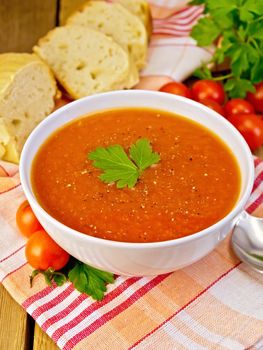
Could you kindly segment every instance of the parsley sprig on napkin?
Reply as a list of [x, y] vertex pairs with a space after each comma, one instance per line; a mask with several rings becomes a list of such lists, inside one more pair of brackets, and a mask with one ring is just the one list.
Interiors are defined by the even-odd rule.
[[72, 282], [74, 288], [80, 292], [88, 295], [95, 300], [103, 300], [106, 290], [107, 283], [114, 283], [115, 278], [112, 273], [103, 271], [95, 268], [76, 259], [71, 257], [68, 263], [64, 268], [59, 271], [55, 271], [53, 268], [49, 268], [45, 271], [41, 270], [34, 270], [30, 277], [30, 284], [32, 288], [33, 281], [37, 275], [41, 274], [44, 276], [46, 283], [51, 287], [54, 282], [57, 286], [61, 286], [68, 281]]
[[[230, 73], [225, 76], [217, 77], [216, 80], [227, 80], [224, 86], [230, 97], [245, 97], [248, 91], [255, 91], [253, 84], [258, 83], [263, 80], [263, 1], [259, 0], [194, 0], [189, 4], [194, 5], [204, 4], [205, 8], [205, 16], [199, 20], [192, 30], [191, 35], [197, 42], [199, 46], [207, 46], [213, 43], [216, 39], [221, 38], [211, 62], [217, 64], [221, 64], [226, 60], [230, 60]], [[205, 65], [194, 73], [200, 78], [205, 79], [213, 79], [211, 71]]]

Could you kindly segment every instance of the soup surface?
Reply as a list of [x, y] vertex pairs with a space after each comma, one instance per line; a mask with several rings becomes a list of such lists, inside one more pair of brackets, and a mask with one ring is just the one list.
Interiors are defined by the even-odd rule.
[[[127, 109], [108, 110], [75, 120], [53, 133], [41, 147], [36, 156], [32, 168], [32, 179], [33, 189], [40, 203], [46, 211], [59, 221], [72, 228], [89, 235], [111, 240], [129, 242], [153, 242], [169, 240], [189, 235], [208, 227], [223, 218], [233, 207], [239, 195], [240, 187], [240, 175], [237, 163], [231, 152], [221, 140], [207, 129], [196, 123], [170, 113], [148, 109]], [[140, 138], [147, 138], [151, 143], [154, 152], [158, 152], [161, 158], [160, 162], [144, 171], [134, 188], [118, 189], [115, 184], [106, 184], [98, 178], [102, 171], [94, 167], [87, 157], [89, 152], [97, 148], [117, 144], [127, 149]]]

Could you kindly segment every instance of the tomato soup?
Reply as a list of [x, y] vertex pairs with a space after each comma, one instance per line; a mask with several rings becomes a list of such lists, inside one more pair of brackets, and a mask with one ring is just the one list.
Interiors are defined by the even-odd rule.
[[[33, 190], [41, 206], [58, 221], [84, 234], [110, 240], [126, 242], [154, 242], [170, 240], [189, 235], [209, 227], [227, 215], [236, 203], [240, 192], [240, 172], [236, 160], [228, 147], [215, 135], [204, 127], [183, 117], [166, 112], [147, 109], [124, 108], [108, 110], [80, 118], [64, 126], [53, 133], [41, 147], [34, 160], [32, 168], [32, 178]], [[88, 159], [88, 154], [96, 148], [119, 144], [126, 150], [140, 138], [148, 138], [154, 151], [160, 154], [161, 161], [145, 170], [134, 187], [118, 189], [115, 184], [107, 184], [98, 179], [103, 171], [94, 167], [92, 161]]]

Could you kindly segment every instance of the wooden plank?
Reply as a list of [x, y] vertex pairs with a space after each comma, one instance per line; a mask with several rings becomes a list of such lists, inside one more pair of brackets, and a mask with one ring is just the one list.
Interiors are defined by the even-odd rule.
[[75, 1], [69, 0], [61, 0], [60, 3], [60, 7], [59, 22], [61, 25], [65, 24], [65, 22], [68, 17], [73, 11], [77, 10], [80, 6], [86, 2], [88, 1], [86, 0], [73, 0]]
[[263, 159], [263, 146], [259, 148], [253, 153], [256, 155], [256, 156], [262, 159]]
[[49, 30], [55, 26], [56, 22], [56, 12], [57, 4], [56, 0], [28, 0], [24, 1], [16, 0], [0, 0], [0, 22], [1, 26], [0, 35], [0, 52], [7, 52], [11, 51], [20, 52], [26, 51], [27, 52], [31, 52], [32, 46], [37, 42], [38, 38], [44, 35]]
[[58, 350], [59, 348], [57, 346], [49, 336], [45, 333], [42, 330], [36, 323], [35, 325], [34, 338], [33, 349], [36, 350], [42, 350], [46, 349], [51, 350]]
[[30, 347], [29, 320], [27, 314], [18, 303], [15, 302], [2, 285], [0, 285], [0, 344], [0, 349], [11, 350], [28, 350]]

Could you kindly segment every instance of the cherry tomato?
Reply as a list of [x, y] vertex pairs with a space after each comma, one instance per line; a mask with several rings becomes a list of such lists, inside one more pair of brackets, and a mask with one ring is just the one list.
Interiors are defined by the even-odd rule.
[[32, 210], [28, 202], [29, 201], [24, 201], [20, 206], [17, 211], [16, 216], [16, 222], [18, 227], [20, 231], [24, 236], [29, 237], [35, 232], [42, 229], [42, 227]]
[[25, 250], [26, 257], [29, 264], [36, 269], [45, 270], [51, 267], [55, 269], [53, 270], [58, 270], [64, 267], [67, 263], [69, 259], [69, 254], [60, 247], [43, 229], [36, 232], [31, 236], [27, 242]]
[[170, 82], [161, 87], [159, 91], [164, 92], [165, 92], [181, 96], [188, 98], [192, 98], [191, 90], [185, 85], [183, 83], [177, 82]]
[[214, 101], [220, 104], [223, 104], [225, 99], [225, 95], [223, 87], [220, 83], [210, 80], [199, 80], [194, 83], [192, 87], [192, 93], [193, 97], [196, 101], [200, 101], [205, 99], [209, 99]]
[[213, 100], [209, 99], [202, 99], [204, 100], [200, 100], [199, 102], [213, 110], [220, 114], [220, 115], [225, 116], [224, 108], [218, 103]]
[[239, 131], [242, 134], [249, 146], [252, 151], [259, 147], [263, 144], [263, 121], [260, 117], [255, 114], [241, 114], [239, 115], [233, 115], [228, 118], [228, 119]]
[[254, 114], [255, 112], [255, 110], [252, 104], [247, 101], [243, 99], [237, 98], [229, 100], [226, 104], [225, 107], [226, 116], [229, 116], [237, 114]]
[[247, 97], [248, 101], [252, 104], [257, 112], [263, 113], [263, 82], [260, 83], [255, 85], [256, 91], [257, 92], [253, 93], [249, 92], [247, 95]]

